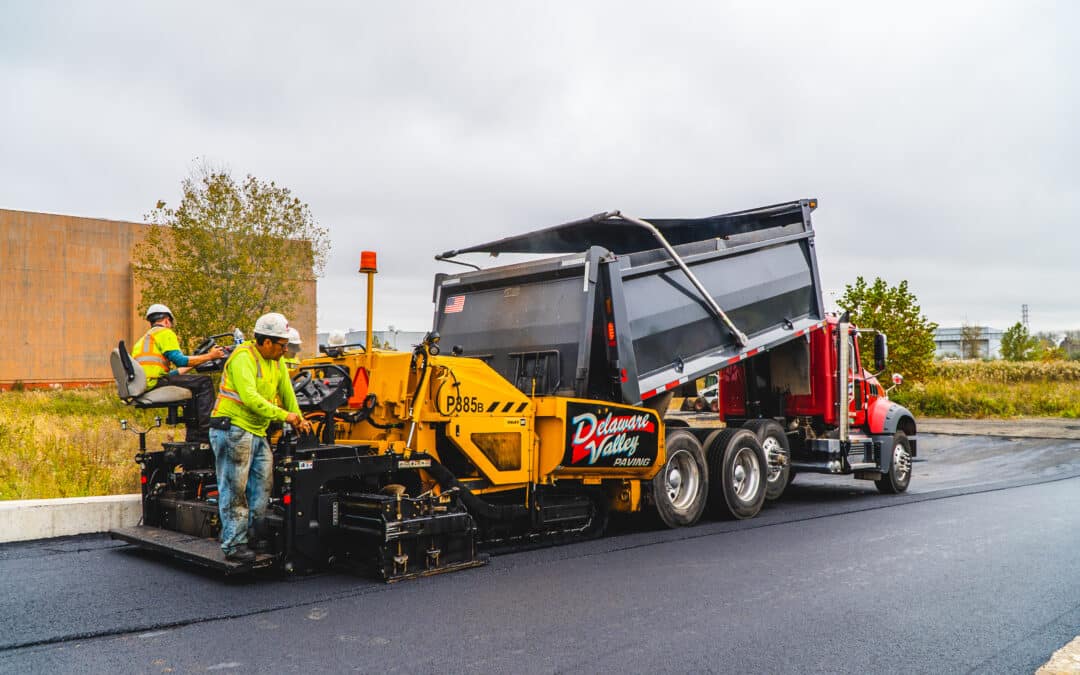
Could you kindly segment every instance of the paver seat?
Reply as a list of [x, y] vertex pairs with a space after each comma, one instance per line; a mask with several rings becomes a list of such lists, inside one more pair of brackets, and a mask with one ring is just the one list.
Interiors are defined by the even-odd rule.
[[177, 408], [191, 400], [192, 395], [189, 390], [179, 387], [166, 385], [147, 390], [147, 382], [145, 370], [133, 361], [122, 339], [110, 355], [110, 364], [117, 386], [119, 398], [126, 404], [139, 408], [151, 408], [164, 407], [169, 409], [168, 424], [176, 424], [178, 419]]

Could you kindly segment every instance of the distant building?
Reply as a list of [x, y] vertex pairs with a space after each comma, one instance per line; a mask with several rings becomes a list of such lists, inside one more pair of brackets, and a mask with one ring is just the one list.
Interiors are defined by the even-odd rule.
[[[379, 347], [386, 347], [398, 351], [411, 351], [412, 347], [421, 343], [427, 331], [385, 330], [373, 330], [373, 336]], [[346, 344], [363, 344], [366, 339], [366, 330], [348, 329], [346, 333]], [[317, 336], [317, 345], [325, 345], [330, 332], [319, 332]], [[314, 353], [314, 348], [306, 351], [309, 356]]]
[[1076, 339], [1070, 336], [1066, 336], [1062, 341], [1060, 345], [1065, 354], [1066, 358], [1071, 359], [1080, 358], [1080, 339]]
[[962, 334], [963, 328], [959, 327], [938, 328], [934, 335], [934, 339], [936, 347], [935, 358], [964, 358], [965, 356], [983, 359], [1001, 359], [1001, 340], [1004, 330], [980, 326], [978, 336], [975, 341], [975, 355], [965, 355], [962, 340]]

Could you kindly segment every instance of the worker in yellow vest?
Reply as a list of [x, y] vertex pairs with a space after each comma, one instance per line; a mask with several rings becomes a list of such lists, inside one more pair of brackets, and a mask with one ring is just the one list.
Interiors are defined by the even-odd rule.
[[[287, 319], [277, 312], [260, 316], [255, 325], [254, 339], [237, 346], [226, 362], [217, 397], [211, 415], [210, 441], [216, 463], [219, 513], [222, 526], [221, 547], [226, 559], [243, 562], [253, 561], [257, 554], [248, 547], [250, 527], [266, 510], [272, 485], [273, 457], [266, 435], [271, 420], [285, 422], [304, 432], [311, 432], [311, 425], [301, 415], [286, 367], [282, 360], [288, 344], [289, 330]], [[280, 396], [281, 407], [273, 402]]]
[[178, 339], [174, 331], [175, 319], [170, 309], [163, 304], [151, 304], [145, 316], [151, 327], [135, 344], [131, 354], [132, 360], [140, 364], [146, 374], [148, 390], [160, 386], [177, 386], [192, 392], [192, 403], [184, 406], [186, 441], [209, 444], [208, 427], [211, 408], [214, 400], [212, 380], [207, 376], [186, 374], [193, 366], [225, 356], [221, 346], [216, 346], [206, 354], [195, 356], [187, 356], [181, 351]]

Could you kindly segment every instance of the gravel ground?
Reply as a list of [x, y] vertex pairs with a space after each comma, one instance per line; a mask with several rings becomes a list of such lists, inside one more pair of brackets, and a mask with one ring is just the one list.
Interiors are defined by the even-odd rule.
[[1038, 438], [1080, 440], [1080, 419], [1050, 418], [977, 419], [919, 418], [918, 423], [918, 433], [950, 435], [972, 435], [1023, 438]]

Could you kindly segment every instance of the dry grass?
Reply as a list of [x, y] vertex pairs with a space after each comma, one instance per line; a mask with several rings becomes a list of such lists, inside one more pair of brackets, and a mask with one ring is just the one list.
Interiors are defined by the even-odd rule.
[[1060, 382], [1080, 383], [1080, 361], [1019, 362], [966, 360], [934, 362], [929, 374], [932, 378], [976, 382], [998, 382], [1002, 383], [1031, 382], [1037, 383]]
[[903, 385], [889, 396], [921, 416], [969, 418], [1030, 416], [1080, 418], [1080, 362], [1053, 362], [957, 361], [937, 363], [925, 382]]
[[[68, 497], [131, 493], [139, 490], [139, 472], [133, 458], [138, 449], [138, 437], [120, 429], [119, 420], [125, 418], [136, 424], [146, 425], [153, 422], [154, 411], [139, 411], [123, 406], [111, 389], [88, 389], [84, 390], [0, 392], [0, 500]], [[168, 432], [158, 429], [148, 436], [148, 447], [158, 448]]]

